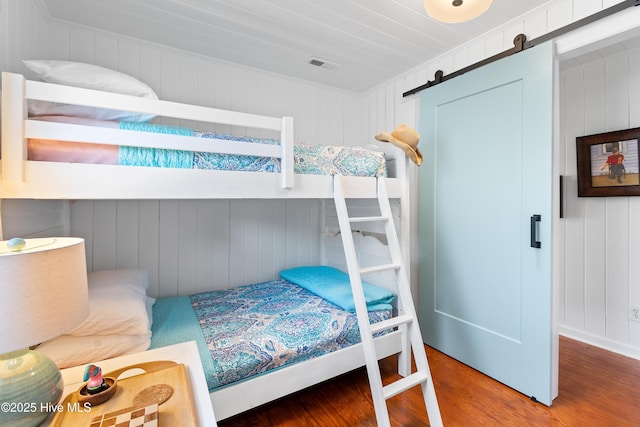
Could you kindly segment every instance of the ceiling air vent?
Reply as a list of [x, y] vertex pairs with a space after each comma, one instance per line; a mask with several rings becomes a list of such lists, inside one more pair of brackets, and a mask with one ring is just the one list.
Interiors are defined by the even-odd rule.
[[336, 63], [323, 59], [316, 57], [311, 57], [308, 61], [309, 64], [319, 67], [331, 70], [333, 70], [337, 69], [340, 65]]

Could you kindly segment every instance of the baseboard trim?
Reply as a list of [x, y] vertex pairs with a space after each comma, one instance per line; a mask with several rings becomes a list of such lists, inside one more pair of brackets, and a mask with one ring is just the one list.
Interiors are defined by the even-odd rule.
[[559, 328], [559, 334], [563, 336], [613, 352], [629, 357], [640, 360], [640, 348], [638, 347], [618, 342], [599, 336], [593, 335], [583, 331], [566, 326], [560, 325]]

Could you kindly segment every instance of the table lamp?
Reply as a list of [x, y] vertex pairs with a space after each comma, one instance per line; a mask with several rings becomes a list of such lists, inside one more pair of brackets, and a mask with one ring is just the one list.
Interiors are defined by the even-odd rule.
[[36, 239], [14, 239], [0, 242], [0, 357], [0, 426], [38, 426], [57, 405], [64, 389], [61, 373], [53, 361], [43, 354], [28, 348], [68, 332], [87, 318], [89, 312], [87, 278], [84, 240], [80, 238], [40, 238]]

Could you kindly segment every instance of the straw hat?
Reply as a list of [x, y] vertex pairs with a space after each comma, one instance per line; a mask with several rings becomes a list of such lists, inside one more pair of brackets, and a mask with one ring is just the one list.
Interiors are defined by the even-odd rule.
[[400, 124], [393, 132], [389, 133], [384, 132], [374, 136], [377, 141], [388, 142], [402, 149], [405, 153], [416, 165], [420, 166], [422, 162], [422, 156], [417, 147], [420, 137], [416, 130], [404, 124]]

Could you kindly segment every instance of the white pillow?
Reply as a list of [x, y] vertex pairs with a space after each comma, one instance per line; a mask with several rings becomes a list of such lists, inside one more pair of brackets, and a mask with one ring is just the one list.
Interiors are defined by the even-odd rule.
[[130, 269], [126, 270], [117, 270], [93, 272], [88, 274], [89, 314], [88, 318], [80, 325], [67, 333], [69, 335], [81, 336], [98, 335], [133, 335], [148, 334], [150, 330], [150, 321], [147, 308], [147, 298], [145, 290], [148, 286], [148, 279], [147, 274], [144, 270]]
[[55, 362], [59, 369], [86, 364], [126, 354], [139, 352], [147, 350], [151, 342], [149, 333], [138, 335], [111, 335], [81, 336], [63, 335], [48, 341], [40, 345], [36, 350], [45, 354]]
[[[90, 64], [68, 61], [46, 60], [22, 60], [26, 67], [36, 74], [38, 78], [46, 82], [141, 97], [151, 99], [158, 99], [157, 94], [147, 85], [132, 76], [110, 69]], [[144, 122], [151, 120], [155, 115], [98, 108], [55, 103], [44, 101], [30, 101], [28, 106], [30, 115], [62, 115], [82, 117], [103, 120], [120, 120]]]

